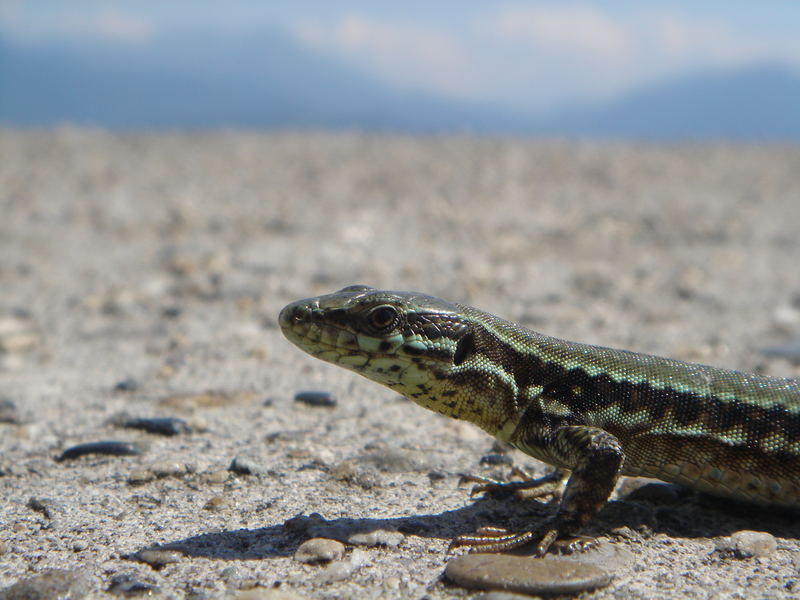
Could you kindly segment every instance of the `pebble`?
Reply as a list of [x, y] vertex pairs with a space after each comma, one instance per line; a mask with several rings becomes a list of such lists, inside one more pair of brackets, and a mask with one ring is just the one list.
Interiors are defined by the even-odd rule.
[[210, 392], [200, 393], [178, 394], [166, 397], [159, 400], [159, 405], [166, 407], [185, 410], [190, 409], [220, 407], [228, 407], [235, 404], [244, 404], [252, 402], [256, 399], [256, 395], [252, 391], [226, 392], [208, 391]]
[[380, 482], [375, 473], [355, 465], [352, 461], [347, 460], [335, 464], [329, 469], [329, 474], [337, 480], [346, 482], [346, 483], [360, 487], [365, 490], [369, 490], [379, 486]]
[[406, 538], [403, 534], [397, 531], [382, 529], [377, 529], [372, 531], [366, 532], [355, 533], [348, 536], [347, 541], [354, 545], [361, 545], [371, 547], [377, 546], [396, 547]]
[[243, 475], [262, 475], [266, 473], [266, 470], [252, 460], [236, 456], [232, 461], [228, 468], [228, 471]]
[[336, 540], [324, 538], [312, 538], [302, 543], [295, 552], [294, 559], [299, 562], [312, 564], [319, 563], [325, 563], [340, 559], [344, 555], [345, 545]]
[[205, 478], [208, 483], [215, 484], [222, 484], [228, 481], [229, 476], [228, 471], [224, 470], [218, 470], [206, 474]]
[[33, 329], [32, 325], [25, 320], [14, 318], [2, 318], [0, 321], [0, 354], [5, 353], [22, 353], [30, 350], [37, 346], [40, 341], [40, 337]]
[[174, 319], [180, 316], [183, 311], [181, 307], [175, 306], [169, 306], [164, 308], [163, 308], [161, 313], [164, 318]]
[[369, 557], [367, 552], [359, 549], [355, 549], [346, 560], [340, 560], [330, 563], [319, 575], [318, 580], [322, 583], [329, 583], [342, 580], [347, 579], [358, 569], [368, 563]]
[[457, 557], [449, 562], [445, 570], [445, 578], [460, 586], [471, 589], [498, 590], [542, 595], [553, 594], [574, 594], [603, 587], [609, 584], [612, 578], [610, 574], [596, 565], [560, 559], [544, 560], [521, 556], [498, 554], [471, 554]]
[[60, 462], [65, 460], [78, 458], [86, 455], [95, 454], [120, 456], [133, 455], [138, 455], [142, 453], [142, 449], [133, 443], [117, 441], [100, 441], [76, 445], [64, 450], [56, 460]]
[[19, 581], [4, 590], [0, 590], [0, 600], [52, 600], [56, 599], [77, 600], [85, 597], [89, 594], [91, 585], [87, 576], [81, 570], [70, 570], [52, 569], [43, 572], [36, 576]]
[[179, 562], [185, 557], [181, 552], [175, 550], [161, 549], [146, 549], [140, 551], [133, 555], [134, 559], [147, 564], [151, 565], [154, 569], [159, 570], [168, 564]]
[[222, 496], [214, 496], [205, 503], [203, 507], [205, 510], [216, 511], [222, 510], [226, 503], [226, 499]]
[[120, 574], [115, 576], [111, 579], [111, 583], [107, 591], [115, 595], [126, 596], [151, 596], [160, 592], [160, 590], [157, 586], [138, 580], [134, 574]]
[[304, 534], [308, 532], [310, 528], [327, 523], [325, 519], [321, 514], [315, 512], [308, 515], [299, 514], [285, 521], [283, 524], [284, 529], [291, 533], [300, 534]]
[[187, 468], [185, 464], [173, 461], [161, 461], [153, 464], [150, 469], [158, 478], [170, 477], [181, 477], [187, 474]]
[[427, 475], [431, 483], [438, 482], [443, 480], [447, 478], [446, 474], [440, 471], [432, 470]]
[[44, 515], [48, 519], [54, 519], [59, 511], [63, 509], [52, 499], [31, 497], [28, 501], [27, 506], [29, 508]]
[[140, 387], [139, 382], [133, 378], [129, 377], [119, 381], [114, 385], [113, 390], [116, 392], [132, 392], [137, 391]]
[[721, 553], [743, 559], [756, 557], [759, 558], [768, 556], [777, 550], [777, 543], [774, 536], [766, 532], [743, 530], [735, 533], [728, 537], [721, 538], [715, 542], [715, 550]]
[[137, 485], [142, 485], [156, 479], [156, 475], [152, 471], [145, 469], [138, 469], [131, 471], [126, 482], [130, 485], [136, 486]]
[[0, 398], [0, 423], [16, 424], [20, 424], [20, 418], [15, 403], [7, 398]]
[[130, 418], [125, 420], [120, 423], [120, 427], [144, 430], [149, 433], [167, 436], [173, 436], [183, 434], [192, 433], [193, 429], [184, 419], [168, 417], [166, 418]]
[[301, 391], [296, 394], [293, 401], [305, 404], [310, 406], [331, 408], [337, 406], [337, 400], [330, 392], [320, 391]]

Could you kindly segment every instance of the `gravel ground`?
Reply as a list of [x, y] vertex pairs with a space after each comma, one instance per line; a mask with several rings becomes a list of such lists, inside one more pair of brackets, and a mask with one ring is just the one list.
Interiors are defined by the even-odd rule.
[[[480, 462], [494, 450], [491, 438], [469, 425], [439, 417], [362, 378], [305, 356], [282, 338], [275, 319], [285, 303], [357, 283], [422, 291], [470, 304], [560, 337], [775, 375], [800, 376], [798, 361], [765, 356], [760, 350], [800, 338], [800, 147], [715, 144], [658, 145], [314, 134], [113, 134], [64, 128], [45, 132], [0, 131], [0, 522], [0, 589], [43, 573], [50, 590], [72, 586], [72, 597], [115, 597], [140, 594], [169, 598], [454, 598], [480, 595], [443, 581], [448, 539], [490, 522], [524, 525], [547, 508], [474, 498], [457, 486], [458, 472], [495, 475], [508, 467]], [[721, 502], [674, 488], [627, 480], [596, 525], [620, 560], [609, 562], [614, 580], [586, 598], [782, 598], [800, 594], [800, 526], [791, 514]], [[112, 440], [136, 454], [55, 459], [77, 444]], [[123, 427], [127, 418], [172, 418], [176, 436]], [[324, 564], [296, 561], [295, 552], [308, 537], [337, 538], [346, 544], [307, 549]], [[750, 553], [722, 539], [742, 529], [768, 532]], [[315, 406], [293, 400], [304, 389], [332, 393], [336, 406]], [[544, 465], [513, 452], [514, 463], [543, 473]], [[0, 598], [20, 597], [21, 583]]]

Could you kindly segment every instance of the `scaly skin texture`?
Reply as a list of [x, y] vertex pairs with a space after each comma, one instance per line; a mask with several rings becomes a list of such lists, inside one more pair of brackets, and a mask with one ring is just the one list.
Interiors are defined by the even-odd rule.
[[[796, 380], [770, 378], [626, 351], [569, 342], [539, 334], [479, 310], [417, 293], [382, 291], [364, 286], [351, 286], [333, 294], [297, 301], [282, 309], [279, 319], [282, 331], [290, 341], [313, 356], [351, 370], [391, 388], [428, 409], [472, 423], [526, 453], [571, 473], [555, 516], [534, 531], [511, 533], [491, 527], [453, 542], [483, 551], [498, 551], [532, 543], [535, 553], [544, 554], [556, 538], [573, 532], [587, 524], [606, 502], [620, 474], [653, 477], [711, 494], [760, 504], [800, 506], [800, 385]], [[503, 486], [489, 482], [479, 488], [495, 492]], [[535, 488], [540, 482], [523, 483], [524, 488]]]

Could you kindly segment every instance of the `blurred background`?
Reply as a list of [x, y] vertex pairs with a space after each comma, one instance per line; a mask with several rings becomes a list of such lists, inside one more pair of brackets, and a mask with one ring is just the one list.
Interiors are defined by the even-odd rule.
[[447, 132], [656, 139], [690, 138], [800, 140], [800, 3], [790, 0], [757, 3], [744, 1], [569, 2], [530, 2], [510, 0], [455, 0], [395, 2], [307, 0], [299, 3], [130, 0], [0, 0], [0, 125], [35, 127], [72, 123], [118, 129], [343, 129], [407, 132]]

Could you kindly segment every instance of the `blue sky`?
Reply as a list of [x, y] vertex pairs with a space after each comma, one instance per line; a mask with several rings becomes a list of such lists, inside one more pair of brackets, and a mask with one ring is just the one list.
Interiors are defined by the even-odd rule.
[[408, 1], [404, 2], [313, 0], [293, 2], [174, 0], [0, 0], [0, 35], [34, 43], [63, 39], [146, 46], [155, 39], [186, 32], [241, 34], [270, 30], [282, 32], [307, 48], [332, 57], [394, 87], [424, 92], [444, 98], [485, 103], [519, 109], [549, 111], [564, 105], [593, 104], [660, 81], [702, 71], [768, 63], [785, 65], [800, 71], [800, 2], [787, 0], [753, 1], [552, 2], [481, 0]]

